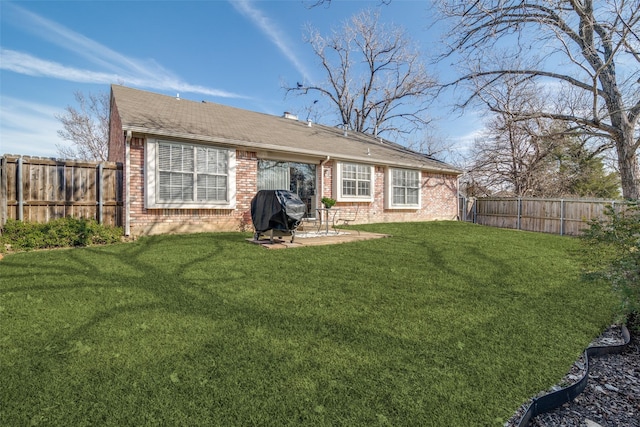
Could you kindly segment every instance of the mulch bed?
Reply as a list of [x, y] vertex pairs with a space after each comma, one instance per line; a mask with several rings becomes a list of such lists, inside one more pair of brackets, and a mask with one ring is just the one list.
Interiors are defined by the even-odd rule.
[[[622, 353], [590, 358], [590, 365], [589, 379], [585, 390], [573, 400], [549, 412], [538, 415], [531, 420], [530, 427], [599, 427], [640, 427], [640, 341], [637, 336], [632, 336], [632, 341]], [[570, 385], [583, 376], [585, 366], [582, 356], [559, 385], [554, 387], [551, 391]], [[623, 341], [619, 326], [610, 328], [591, 345], [606, 345], [619, 344]], [[522, 414], [529, 403], [521, 407], [505, 425], [505, 427], [517, 427]]]

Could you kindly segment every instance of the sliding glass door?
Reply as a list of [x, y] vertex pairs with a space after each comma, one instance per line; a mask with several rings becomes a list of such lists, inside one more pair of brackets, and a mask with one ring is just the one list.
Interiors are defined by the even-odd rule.
[[307, 206], [307, 216], [315, 216], [316, 202], [315, 198], [316, 190], [316, 165], [303, 163], [273, 161], [269, 160], [258, 160], [258, 190], [268, 189], [271, 190], [287, 190], [296, 193]]

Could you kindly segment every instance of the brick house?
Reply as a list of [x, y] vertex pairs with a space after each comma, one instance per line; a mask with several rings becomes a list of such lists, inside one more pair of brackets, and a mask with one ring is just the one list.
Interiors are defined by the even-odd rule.
[[456, 218], [459, 169], [380, 138], [298, 120], [290, 114], [279, 117], [206, 102], [196, 102], [112, 84], [109, 141], [109, 160], [124, 164], [124, 217], [125, 235], [138, 235], [183, 232], [250, 230], [250, 201], [259, 189], [284, 189], [296, 192], [307, 205], [312, 217], [323, 196], [333, 197], [342, 212], [358, 210], [356, 223], [420, 221]]

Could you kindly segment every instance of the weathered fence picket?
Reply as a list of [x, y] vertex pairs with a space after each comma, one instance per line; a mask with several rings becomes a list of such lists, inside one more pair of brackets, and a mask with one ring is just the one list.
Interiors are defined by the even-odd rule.
[[99, 162], [63, 160], [36, 157], [6, 155], [0, 158], [0, 227], [9, 219], [32, 222], [45, 223], [54, 219], [69, 216], [79, 218], [95, 219], [99, 222], [108, 225], [121, 226], [123, 205], [122, 189], [123, 171], [122, 164], [109, 162]]
[[621, 208], [626, 204], [621, 201], [597, 199], [552, 199], [530, 198], [460, 198], [460, 220], [490, 226], [564, 235], [579, 235], [587, 227], [590, 220], [604, 217], [605, 207], [609, 205]]

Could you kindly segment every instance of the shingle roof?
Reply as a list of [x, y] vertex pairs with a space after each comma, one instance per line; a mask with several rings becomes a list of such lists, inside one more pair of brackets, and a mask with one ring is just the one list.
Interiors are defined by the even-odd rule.
[[328, 155], [332, 159], [384, 165], [391, 165], [457, 174], [461, 171], [455, 167], [391, 143], [381, 141], [371, 136], [349, 131], [345, 138], [343, 130], [317, 124], [308, 125], [304, 122], [207, 102], [196, 102], [112, 84], [112, 96], [121, 119], [123, 130], [164, 137], [196, 140], [250, 149], [302, 154], [324, 160]]

